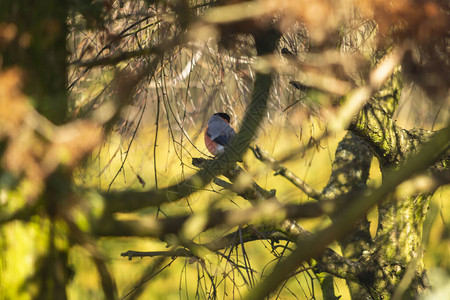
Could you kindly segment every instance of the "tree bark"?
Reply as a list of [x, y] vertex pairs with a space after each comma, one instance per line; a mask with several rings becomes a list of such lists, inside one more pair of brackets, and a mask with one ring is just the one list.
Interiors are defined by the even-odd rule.
[[[406, 293], [407, 297], [414, 297], [422, 293], [429, 287], [426, 280], [422, 257], [423, 251], [421, 244], [423, 223], [428, 209], [429, 202], [433, 191], [408, 197], [392, 194], [378, 205], [378, 226], [376, 235], [368, 251], [370, 259], [366, 261], [369, 275], [363, 283], [374, 299], [380, 299], [392, 296], [398, 284], [405, 274], [405, 272], [410, 265], [414, 264], [415, 270]], [[355, 118], [349, 129], [368, 145], [379, 160], [381, 170], [384, 179], [387, 172], [400, 167], [410, 156], [414, 155], [427, 140], [432, 136], [431, 132], [423, 130], [406, 130], [397, 125], [392, 118], [400, 93], [401, 85], [400, 75], [397, 71], [383, 90], [367, 104]]]

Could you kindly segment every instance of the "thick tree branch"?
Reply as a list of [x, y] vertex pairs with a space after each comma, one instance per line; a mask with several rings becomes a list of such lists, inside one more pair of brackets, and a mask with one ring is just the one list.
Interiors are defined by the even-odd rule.
[[[366, 286], [368, 291], [377, 298], [390, 296], [394, 291], [398, 282], [398, 269], [406, 268], [410, 263], [411, 258], [415, 256], [421, 256], [421, 229], [427, 212], [429, 200], [435, 188], [446, 181], [445, 172], [448, 168], [450, 157], [448, 150], [444, 150], [435, 165], [422, 162], [422, 168], [428, 168], [429, 178], [443, 176], [441, 180], [430, 179], [430, 182], [426, 188], [420, 191], [413, 188], [408, 191], [403, 187], [394, 195], [390, 196], [388, 200], [378, 204], [379, 224], [375, 238], [372, 242], [371, 256], [373, 261], [378, 262], [367, 267], [372, 275], [371, 283]], [[435, 136], [443, 134], [448, 128], [436, 133], [424, 130], [407, 130], [400, 127], [393, 121], [392, 116], [399, 99], [401, 87], [400, 75], [397, 71], [386, 85], [370, 102], [366, 104], [350, 125], [350, 129], [370, 146], [379, 160], [383, 173], [383, 181], [389, 180], [386, 175], [390, 170], [399, 168], [426, 143]], [[423, 262], [421, 258], [415, 270], [415, 276], [409, 291], [410, 295], [422, 292], [428, 286], [423, 280]], [[429, 152], [430, 157], [435, 153]], [[450, 138], [447, 132], [447, 140]]]
[[288, 236], [273, 228], [273, 226], [263, 225], [258, 226], [256, 225], [249, 225], [241, 228], [236, 231], [214, 240], [213, 240], [203, 245], [212, 251], [216, 251], [227, 248], [232, 247], [238, 246], [241, 242], [241, 241], [238, 237], [239, 232], [242, 237], [242, 242], [249, 242], [253, 241], [262, 240], [268, 240], [272, 243], [278, 242], [282, 240], [291, 240]]
[[323, 191], [323, 197], [326, 199], [337, 199], [343, 196], [349, 195], [353, 193], [358, 192], [366, 188], [366, 182], [369, 176], [370, 165], [372, 160], [372, 153], [368, 147], [363, 143], [361, 139], [351, 133], [347, 133], [338, 145], [335, 152], [335, 156], [332, 167], [332, 172], [328, 182]]
[[368, 210], [376, 204], [380, 202], [402, 182], [418, 173], [426, 170], [428, 166], [432, 164], [441, 158], [443, 154], [447, 152], [450, 147], [450, 127], [448, 127], [434, 135], [432, 139], [426, 144], [418, 154], [412, 157], [397, 171], [385, 174], [385, 179], [382, 185], [377, 189], [373, 190], [368, 194], [356, 198], [352, 205], [348, 206], [338, 215], [332, 225], [321, 231], [307, 238], [307, 243], [311, 247], [298, 247], [290, 256], [275, 267], [271, 274], [266, 277], [260, 284], [247, 295], [246, 299], [264, 299], [273, 291], [303, 262], [314, 257], [323, 252], [326, 246], [333, 241], [341, 238], [352, 229], [356, 221], [363, 217]]
[[186, 215], [164, 219], [154, 220], [118, 220], [112, 217], [101, 219], [101, 226], [92, 226], [95, 234], [99, 236], [134, 236], [163, 237], [169, 234], [180, 234], [185, 226], [189, 226], [193, 222], [199, 222], [204, 225], [197, 230], [206, 230], [214, 227], [221, 226], [233, 227], [249, 223], [255, 224], [262, 223], [270, 223], [268, 224], [280, 223], [288, 219], [311, 218], [318, 217], [335, 209], [334, 204], [330, 202], [312, 203], [307, 203], [299, 205], [283, 205], [277, 201], [267, 201], [252, 208], [226, 211], [218, 210], [212, 211], [204, 215]]
[[[353, 134], [349, 132], [338, 144], [333, 162], [331, 175], [327, 184], [323, 190], [323, 198], [336, 201], [340, 200], [346, 205], [350, 204], [353, 195], [356, 195], [366, 188], [366, 183], [369, 176], [370, 165], [372, 160], [372, 153], [362, 140]], [[370, 224], [365, 215], [346, 236], [338, 241], [344, 257], [355, 260], [359, 259], [364, 252], [369, 250], [372, 244], [372, 240], [369, 228]], [[367, 293], [360, 284], [356, 284], [353, 280], [347, 282], [352, 295], [359, 299], [367, 298]], [[334, 223], [336, 216], [332, 215], [330, 217]]]
[[398, 166], [400, 162], [404, 161], [408, 154], [416, 152], [419, 146], [429, 139], [433, 132], [422, 130], [407, 130], [400, 127], [394, 122], [384, 107], [375, 101], [371, 101], [366, 105], [356, 117], [350, 126], [350, 130], [366, 142], [373, 150], [380, 162], [383, 168], [394, 166]]

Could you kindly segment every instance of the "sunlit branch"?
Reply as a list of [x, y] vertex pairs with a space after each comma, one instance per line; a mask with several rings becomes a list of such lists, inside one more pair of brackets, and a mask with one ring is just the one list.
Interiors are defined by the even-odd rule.
[[292, 172], [288, 169], [282, 165], [274, 158], [270, 156], [267, 152], [260, 148], [261, 147], [256, 146], [256, 147], [252, 149], [255, 155], [255, 157], [266, 164], [275, 171], [275, 175], [281, 175], [284, 177], [301, 190], [308, 196], [312, 198], [317, 200], [321, 200], [321, 192], [315, 189], [310, 186], [304, 181], [298, 177]]
[[365, 215], [369, 209], [386, 198], [389, 193], [393, 192], [400, 183], [420, 172], [424, 171], [431, 165], [441, 158], [442, 155], [447, 152], [450, 147], [450, 127], [447, 127], [434, 135], [430, 141], [426, 143], [418, 154], [410, 158], [398, 171], [394, 171], [386, 174], [382, 185], [378, 188], [363, 196], [363, 200], [356, 198], [352, 205], [348, 206], [336, 217], [335, 221], [332, 225], [317, 233], [308, 237], [304, 240], [310, 247], [298, 247], [290, 256], [275, 267], [271, 274], [266, 277], [258, 286], [249, 293], [245, 299], [249, 300], [254, 299], [264, 299], [273, 291], [303, 262], [316, 256], [324, 251], [325, 247], [333, 241], [342, 238], [347, 232], [351, 230], [356, 221]]
[[215, 184], [225, 189], [227, 189], [233, 191], [233, 184], [230, 183], [219, 178], [215, 178], [213, 181]]
[[238, 231], [233, 232], [224, 236], [204, 244], [202, 245], [210, 250], [215, 252], [219, 250], [239, 245], [242, 242], [248, 242], [260, 240], [264, 240], [269, 241], [272, 243], [276, 243], [283, 240], [291, 240], [287, 235], [282, 233], [273, 226], [261, 225], [262, 226], [253, 225], [249, 225], [239, 229], [237, 229], [241, 231], [243, 239], [241, 240], [237, 238]]
[[[241, 228], [234, 232], [231, 233], [207, 243], [198, 246], [206, 247], [209, 250], [215, 252], [227, 248], [237, 246], [243, 242], [245, 243], [260, 240], [266, 240], [272, 242], [278, 242], [282, 240], [290, 240], [287, 236], [275, 230], [267, 230], [264, 226], [260, 227], [251, 225]], [[136, 251], [130, 250], [120, 254], [131, 259], [134, 257], [155, 257], [159, 256], [170, 257], [191, 257], [195, 256], [192, 252], [185, 248], [177, 248], [177, 249], [165, 251]], [[236, 238], [239, 230], [242, 232], [243, 240]]]
[[309, 203], [298, 205], [283, 205], [276, 201], [266, 201], [256, 206], [248, 209], [230, 210], [225, 211], [219, 210], [212, 211], [205, 215], [185, 215], [156, 220], [151, 219], [143, 220], [119, 220], [112, 218], [105, 218], [101, 219], [101, 226], [94, 226], [94, 234], [101, 236], [134, 236], [163, 237], [168, 234], [178, 234], [182, 231], [184, 227], [195, 221], [201, 222], [202, 226], [201, 230], [205, 230], [219, 226], [233, 227], [250, 223], [255, 224], [261, 223], [270, 224], [280, 223], [286, 220], [304, 218], [313, 218], [318, 217], [335, 209], [335, 205], [331, 202]]
[[373, 101], [366, 105], [356, 117], [350, 126], [350, 130], [366, 142], [374, 151], [381, 163], [382, 167], [386, 167], [396, 165], [406, 158], [407, 153], [416, 151], [420, 145], [432, 135], [432, 132], [424, 130], [407, 130], [402, 128], [395, 123], [380, 103]]

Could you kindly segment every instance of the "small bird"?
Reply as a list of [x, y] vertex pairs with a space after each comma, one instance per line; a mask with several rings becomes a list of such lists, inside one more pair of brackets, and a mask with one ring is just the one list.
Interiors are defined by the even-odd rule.
[[204, 138], [205, 144], [210, 153], [217, 156], [223, 153], [226, 146], [230, 144], [236, 135], [235, 130], [229, 125], [230, 121], [230, 117], [228, 114], [221, 112], [214, 114], [209, 120], [206, 128], [204, 134]]

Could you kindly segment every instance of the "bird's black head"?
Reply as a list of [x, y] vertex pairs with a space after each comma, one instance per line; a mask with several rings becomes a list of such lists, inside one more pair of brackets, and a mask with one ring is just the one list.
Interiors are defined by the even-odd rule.
[[229, 124], [230, 122], [230, 116], [226, 113], [221, 112], [213, 114], [216, 115], [222, 118], [228, 122]]

